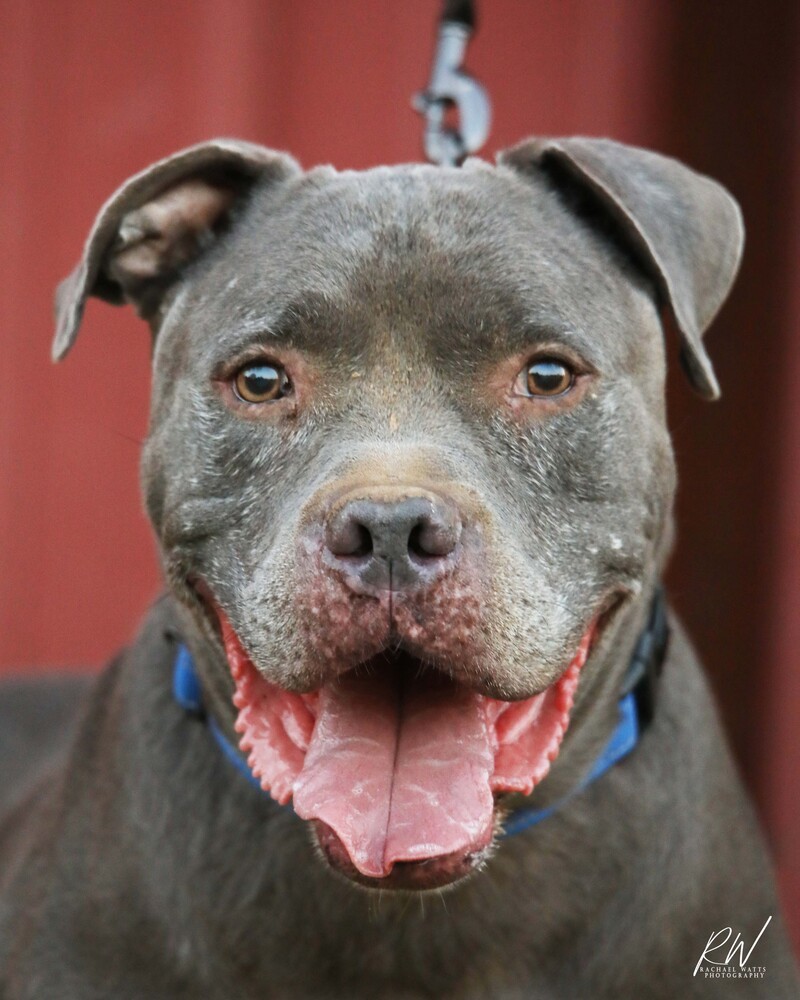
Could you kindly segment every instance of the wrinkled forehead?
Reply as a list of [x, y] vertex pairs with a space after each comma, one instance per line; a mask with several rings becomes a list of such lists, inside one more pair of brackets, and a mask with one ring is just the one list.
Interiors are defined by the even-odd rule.
[[[192, 293], [180, 304], [182, 326], [213, 330], [213, 350], [234, 353], [261, 337], [310, 351], [363, 350], [377, 337], [412, 332], [408, 344], [447, 345], [447, 350], [502, 352], [523, 348], [533, 340], [570, 339], [590, 360], [630, 338], [652, 306], [642, 291], [644, 281], [614, 246], [571, 212], [545, 183], [523, 183], [506, 170], [479, 165], [458, 169], [418, 166], [338, 174], [329, 169], [316, 170], [280, 188], [260, 190], [225, 241], [200, 266]], [[203, 353], [205, 340], [199, 335], [195, 346]]]

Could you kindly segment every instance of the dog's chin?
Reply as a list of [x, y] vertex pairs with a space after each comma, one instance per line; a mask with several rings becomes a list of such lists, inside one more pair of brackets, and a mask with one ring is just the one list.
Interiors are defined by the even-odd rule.
[[492, 844], [491, 836], [484, 846], [417, 861], [395, 862], [388, 874], [381, 877], [370, 877], [360, 872], [351, 859], [346, 847], [333, 829], [321, 821], [312, 821], [313, 834], [321, 856], [333, 871], [362, 887], [371, 890], [385, 890], [418, 892], [441, 889], [461, 882], [484, 866], [491, 852]]

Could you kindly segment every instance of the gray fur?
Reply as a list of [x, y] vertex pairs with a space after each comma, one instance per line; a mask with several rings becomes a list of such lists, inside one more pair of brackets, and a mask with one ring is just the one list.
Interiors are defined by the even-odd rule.
[[[462, 169], [407, 166], [341, 174], [324, 167], [304, 173], [282, 155], [226, 141], [180, 153], [130, 181], [104, 208], [76, 274], [61, 287], [55, 355], [62, 357], [74, 340], [87, 294], [133, 302], [154, 330], [152, 422], [142, 458], [144, 493], [171, 593], [151, 611], [136, 642], [95, 685], [58, 768], [8, 814], [0, 833], [0, 985], [8, 998], [487, 997], [728, 997], [731, 981], [692, 978], [694, 966], [711, 931], [734, 923], [752, 936], [774, 916], [756, 954], [768, 977], [743, 984], [742, 996], [794, 997], [797, 983], [763, 847], [692, 652], [676, 621], [655, 721], [632, 756], [541, 826], [499, 844], [484, 870], [440, 894], [365, 892], [325, 869], [301, 820], [249, 786], [229, 767], [203, 725], [187, 717], [170, 698], [170, 671], [178, 634], [191, 646], [211, 712], [234, 739], [231, 682], [221, 643], [190, 581], [206, 580], [259, 669], [282, 687], [308, 692], [382, 647], [386, 639], [370, 630], [375, 606], [349, 598], [347, 628], [304, 614], [313, 595], [327, 609], [344, 600], [337, 581], [311, 559], [330, 503], [348, 489], [433, 489], [458, 504], [463, 522], [459, 564], [436, 590], [395, 596], [400, 637], [407, 646], [493, 697], [527, 698], [558, 678], [590, 620], [615, 594], [621, 599], [586, 667], [563, 750], [533, 799], [546, 805], [576, 785], [612, 729], [619, 686], [671, 545], [675, 470], [665, 419], [662, 307], [675, 316], [696, 388], [712, 396], [717, 386], [700, 338], [733, 281], [741, 246], [739, 209], [719, 186], [671, 160], [602, 140], [523, 143], [493, 167], [472, 159]], [[526, 411], [497, 388], [542, 343], [579, 357], [588, 374], [573, 405]], [[296, 408], [253, 415], [225, 405], [220, 382], [255, 343], [298, 372]]]

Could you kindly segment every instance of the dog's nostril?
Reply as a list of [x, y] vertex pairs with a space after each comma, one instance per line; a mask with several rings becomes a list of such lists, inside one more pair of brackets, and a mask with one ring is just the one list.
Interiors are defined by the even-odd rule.
[[353, 518], [346, 516], [338, 516], [328, 527], [326, 543], [329, 550], [338, 557], [364, 557], [370, 555], [373, 551], [373, 538], [371, 532], [364, 524]]
[[412, 528], [408, 541], [408, 549], [411, 555], [422, 559], [441, 558], [451, 554], [455, 548], [458, 538], [455, 528], [451, 525], [440, 524], [427, 520], [423, 520]]
[[417, 525], [412, 530], [408, 542], [408, 548], [410, 553], [415, 556], [422, 558], [429, 556], [422, 543], [421, 538], [423, 531], [422, 525]]
[[373, 541], [372, 536], [368, 528], [360, 524], [354, 525], [354, 532], [357, 537], [357, 541], [352, 551], [347, 554], [358, 557], [364, 557], [370, 555], [373, 551]]

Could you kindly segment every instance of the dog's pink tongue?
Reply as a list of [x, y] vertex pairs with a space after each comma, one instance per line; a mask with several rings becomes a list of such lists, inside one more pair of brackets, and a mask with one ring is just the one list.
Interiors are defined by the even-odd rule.
[[304, 819], [320, 819], [335, 831], [357, 869], [364, 875], [380, 878], [388, 874], [395, 862], [427, 859], [484, 846], [491, 833], [493, 803], [490, 781], [494, 766], [494, 748], [482, 698], [433, 674], [408, 680], [400, 669], [387, 666], [386, 671], [360, 677], [349, 673], [320, 691], [315, 728], [293, 794], [295, 812]]

